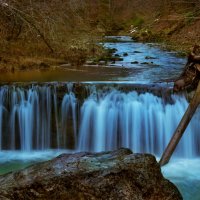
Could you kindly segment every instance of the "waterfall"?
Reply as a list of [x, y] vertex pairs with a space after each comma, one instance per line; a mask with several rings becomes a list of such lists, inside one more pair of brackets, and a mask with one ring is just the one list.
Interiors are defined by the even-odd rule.
[[1, 87], [0, 90], [0, 149], [30, 151], [34, 149], [37, 150], [43, 150], [53, 148], [67, 148], [67, 145], [62, 146], [61, 142], [68, 139], [64, 136], [64, 131], [66, 131], [66, 126], [65, 121], [69, 113], [69, 108], [72, 107], [73, 118], [75, 118], [75, 112], [76, 102], [74, 102], [70, 99], [74, 99], [74, 95], [71, 93], [65, 95], [63, 99], [62, 112], [62, 120], [59, 119], [59, 115], [61, 112], [58, 105], [56, 91], [56, 86], [52, 87], [48, 86], [32, 86], [29, 88], [16, 87]]
[[[134, 92], [124, 93], [113, 89], [113, 91], [100, 98], [97, 96], [91, 95], [84, 103], [81, 109], [81, 119], [79, 137], [79, 150], [84, 151], [99, 151], [112, 150], [121, 147], [127, 147], [131, 149], [135, 152], [149, 152], [160, 156], [168, 143], [187, 107], [188, 103], [184, 97], [172, 96], [174, 104], [165, 103], [165, 101], [161, 98], [149, 93], [141, 94]], [[185, 134], [176, 152], [176, 155], [189, 157], [199, 155], [199, 139], [198, 132], [200, 115], [196, 115], [187, 129]]]
[[6, 94], [8, 89], [6, 86], [3, 86], [0, 90], [0, 149], [2, 149], [2, 138], [3, 126], [3, 122], [2, 124], [3, 120], [5, 111], [6, 111], [4, 107], [5, 99]]
[[[85, 86], [88, 96], [81, 100], [73, 90], [73, 84], [65, 84], [61, 90], [57, 84], [51, 85], [46, 84], [42, 86], [36, 85], [32, 85], [27, 87], [13, 86], [0, 86], [0, 150], [17, 150], [26, 151], [56, 149], [71, 149], [74, 151], [94, 151], [96, 152], [116, 149], [120, 147], [126, 147], [131, 149], [135, 152], [147, 152], [160, 156], [170, 139], [188, 105], [187, 100], [182, 96], [171, 95], [172, 101], [168, 102], [164, 99], [149, 93], [139, 93], [135, 91], [124, 92], [118, 89], [110, 88], [109, 87], [98, 89], [94, 86]], [[185, 133], [175, 153], [175, 156], [194, 157], [200, 154], [200, 143], [199, 128], [200, 114], [197, 113], [192, 120]]]

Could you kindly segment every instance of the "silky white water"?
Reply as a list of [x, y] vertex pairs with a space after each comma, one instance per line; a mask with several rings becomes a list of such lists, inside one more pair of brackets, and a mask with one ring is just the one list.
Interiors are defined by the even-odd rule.
[[[134, 92], [125, 93], [115, 90], [114, 90], [106, 94], [101, 95], [94, 93], [87, 99], [85, 101], [81, 108], [81, 120], [79, 134], [79, 150], [84, 151], [99, 151], [112, 150], [121, 147], [127, 147], [131, 149], [135, 152], [148, 152], [160, 156], [166, 146], [185, 111], [188, 105], [187, 101], [184, 97], [172, 96], [174, 103], [171, 104], [164, 102], [164, 100], [149, 93], [141, 94]], [[176, 151], [175, 155], [181, 157], [196, 157], [199, 153], [199, 138], [198, 131], [199, 125], [198, 121], [200, 116], [196, 115], [187, 129], [183, 138]]]
[[[149, 152], [160, 157], [185, 111], [188, 105], [185, 97], [171, 95], [170, 103], [162, 98], [149, 93], [138, 93], [134, 91], [125, 92], [112, 88], [104, 88], [98, 89], [94, 86], [84, 86], [88, 93], [87, 97], [80, 103], [72, 89], [66, 84], [66, 90], [63, 94], [58, 96], [56, 86], [32, 86], [28, 88], [12, 87], [5, 86], [0, 88], [0, 150], [20, 150], [24, 151], [58, 149], [73, 149], [77, 151], [92, 151], [96, 152], [116, 149], [122, 147], [126, 147], [131, 149], [135, 152]], [[199, 145], [199, 126], [200, 114], [196, 114], [187, 129], [176, 151], [175, 156], [189, 158], [198, 156], [200, 152]]]
[[188, 158], [181, 159], [173, 158], [166, 166], [162, 167], [162, 172], [165, 178], [169, 179], [172, 182], [177, 186], [182, 195], [184, 200], [199, 200], [200, 198], [200, 169], [199, 171], [200, 164], [200, 160], [199, 158], [187, 159]]
[[12, 87], [4, 86], [0, 88], [0, 150], [20, 150], [24, 151], [41, 150], [47, 150], [52, 148], [57, 149], [63, 148], [67, 148], [66, 143], [67, 137], [66, 139], [67, 125], [67, 119], [72, 117], [74, 128], [74, 132], [71, 134], [76, 134], [76, 125], [77, 125], [75, 117], [76, 111], [76, 99], [73, 93], [69, 92], [70, 93], [63, 94], [62, 104], [59, 108], [58, 105], [56, 91], [56, 85], [52, 87], [48, 86], [33, 86], [27, 89], [16, 87]]

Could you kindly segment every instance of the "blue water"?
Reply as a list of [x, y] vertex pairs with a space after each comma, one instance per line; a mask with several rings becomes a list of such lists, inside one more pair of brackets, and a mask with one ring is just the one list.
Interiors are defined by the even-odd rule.
[[165, 178], [169, 179], [169, 180], [175, 184], [181, 193], [183, 197], [184, 200], [199, 200], [200, 198], [200, 169], [199, 171], [200, 165], [200, 160], [199, 158], [187, 159], [186, 158], [182, 159], [179, 159], [173, 158], [166, 166], [162, 167], [162, 172]]
[[[171, 52], [162, 50], [161, 46], [157, 44], [133, 42], [130, 37], [116, 37], [120, 42], [110, 43], [105, 43], [104, 46], [106, 48], [114, 48], [118, 50], [114, 53], [119, 55], [124, 61], [118, 61], [114, 63], [110, 63], [110, 66], [112, 66], [124, 68], [128, 68], [130, 71], [128, 77], [123, 77], [117, 79], [121, 80], [126, 80], [138, 82], [146, 82], [144, 83], [165, 81], [170, 79], [172, 80], [176, 78], [180, 73], [186, 63], [186, 59], [177, 56], [177, 52]], [[128, 55], [124, 57], [124, 53], [127, 53]], [[139, 62], [134, 64], [130, 62]], [[148, 64], [144, 63], [147, 62]]]

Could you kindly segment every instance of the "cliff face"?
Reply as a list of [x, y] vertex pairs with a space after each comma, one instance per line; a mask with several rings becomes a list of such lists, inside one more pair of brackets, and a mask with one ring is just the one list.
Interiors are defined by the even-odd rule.
[[176, 187], [162, 176], [159, 165], [158, 164], [153, 156], [148, 154], [133, 154], [129, 149], [121, 149], [113, 152], [95, 153], [86, 153], [64, 154], [50, 161], [34, 165], [21, 171], [5, 175], [0, 177], [0, 199], [4, 200], [13, 199], [27, 199], [71, 199], [111, 199], [115, 200], [120, 199], [147, 200], [178, 200], [182, 198]]

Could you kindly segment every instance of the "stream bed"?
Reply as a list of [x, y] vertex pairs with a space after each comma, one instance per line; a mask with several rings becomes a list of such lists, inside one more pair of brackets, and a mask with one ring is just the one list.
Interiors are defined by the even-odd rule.
[[[116, 38], [120, 41], [118, 42], [105, 43], [104, 46], [105, 48], [116, 49], [115, 55], [123, 59], [110, 64], [111, 67], [118, 67], [124, 69], [129, 70], [129, 73], [127, 77], [118, 77], [118, 80], [127, 81], [132, 81], [144, 83], [160, 82], [164, 82], [169, 80], [173, 80], [178, 77], [186, 62], [185, 58], [178, 57], [178, 53], [173, 51], [170, 52], [163, 49], [161, 45], [157, 44], [147, 43], [134, 42], [130, 37], [122, 37], [124, 36]], [[108, 37], [108, 39], [115, 39], [116, 37]]]

